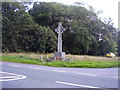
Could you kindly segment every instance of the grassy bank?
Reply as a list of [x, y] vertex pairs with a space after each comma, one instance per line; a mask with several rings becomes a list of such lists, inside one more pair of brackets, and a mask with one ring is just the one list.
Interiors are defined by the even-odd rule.
[[[82, 68], [105, 68], [118, 67], [118, 62], [117, 58], [110, 58], [102, 57], [86, 56], [72, 55], [68, 55], [68, 57], [70, 57], [72, 61], [70, 62], [60, 61], [56, 61], [44, 63], [43, 64], [39, 57], [40, 54], [43, 58], [44, 59], [48, 59], [50, 58], [52, 54], [42, 54], [26, 53], [10, 53], [12, 54], [8, 53], [10, 54], [6, 53], [3, 53], [2, 57], [1, 55], [0, 58], [2, 58], [3, 61], [14, 62], [19, 63], [32, 64], [43, 65], [47, 66], [62, 67], [67, 67]], [[119, 64], [120, 66], [120, 63]]]

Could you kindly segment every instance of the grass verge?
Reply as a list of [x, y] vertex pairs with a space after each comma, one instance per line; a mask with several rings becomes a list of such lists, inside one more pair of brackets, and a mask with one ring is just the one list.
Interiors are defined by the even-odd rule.
[[0, 56], [0, 58], [3, 58], [0, 60], [5, 61], [19, 63], [32, 64], [43, 65], [48, 66], [59, 67], [63, 67], [78, 68], [107, 68], [118, 67], [118, 65], [119, 65], [120, 68], [120, 62], [118, 63], [118, 61], [96, 61], [98, 60], [94, 61], [88, 61], [90, 60], [86, 61], [87, 60], [83, 61], [74, 61], [70, 62], [60, 61], [54, 61], [45, 63], [41, 63], [43, 62], [39, 59], [32, 58], [23, 56], [16, 55], [18, 56]]

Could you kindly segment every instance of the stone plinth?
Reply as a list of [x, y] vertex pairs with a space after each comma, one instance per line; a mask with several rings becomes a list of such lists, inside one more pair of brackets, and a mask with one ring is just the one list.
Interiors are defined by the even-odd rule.
[[65, 57], [65, 52], [55, 52], [54, 55], [54, 59], [57, 60], [63, 60]]

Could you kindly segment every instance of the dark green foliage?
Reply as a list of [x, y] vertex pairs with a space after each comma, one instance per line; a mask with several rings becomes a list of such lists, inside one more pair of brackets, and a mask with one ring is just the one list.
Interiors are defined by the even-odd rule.
[[54, 51], [56, 51], [57, 41], [57, 35], [54, 31], [58, 24], [58, 22], [62, 21], [63, 25], [66, 29], [66, 30], [63, 34], [63, 50], [67, 53], [75, 54], [100, 55], [104, 55], [109, 52], [111, 52], [116, 53], [117, 49], [117, 45], [119, 44], [117, 41], [117, 36], [118, 31], [113, 26], [111, 23], [111, 19], [109, 17], [109, 20], [104, 22], [99, 19], [97, 15], [93, 10], [91, 7], [90, 10], [88, 10], [78, 4], [77, 6], [70, 6], [58, 3], [49, 3], [41, 2], [39, 3], [35, 2], [32, 9], [30, 9], [27, 13], [26, 10], [25, 4], [21, 3], [10, 3], [4, 2], [6, 3], [2, 3], [3, 25], [2, 29], [3, 31], [3, 51], [18, 52], [22, 52], [20, 51], [27, 52], [33, 52], [50, 53]]
[[12, 52], [22, 52], [20, 51], [27, 52], [39, 52], [44, 53], [51, 52], [55, 51], [56, 47], [56, 37], [53, 31], [48, 27], [43, 26], [45, 27], [40, 26], [36, 23], [35, 23], [30, 15], [25, 11], [26, 9], [23, 3], [9, 3], [6, 2], [2, 3], [2, 16], [3, 14], [2, 33], [3, 38], [2, 42], [3, 46], [3, 51]]
[[[63, 49], [66, 53], [79, 54], [99, 55], [104, 55], [109, 52], [116, 52], [116, 47], [117, 39], [116, 41], [117, 35], [116, 37], [117, 30], [111, 25], [110, 20], [106, 21], [106, 23], [102, 22], [97, 16], [92, 9], [88, 10], [83, 7], [79, 6], [69, 6], [57, 3], [49, 3], [41, 2], [38, 4], [39, 3], [34, 3], [34, 5], [32, 9], [28, 12], [34, 17], [34, 19], [39, 25], [48, 26], [53, 29], [55, 29], [57, 24], [56, 22], [60, 22], [61, 21], [63, 22], [63, 26], [66, 28], [66, 32], [63, 35]], [[41, 19], [45, 18], [44, 21]]]

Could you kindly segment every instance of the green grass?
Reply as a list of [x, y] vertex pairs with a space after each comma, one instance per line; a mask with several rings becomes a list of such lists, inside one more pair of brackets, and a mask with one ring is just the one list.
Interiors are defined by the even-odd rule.
[[71, 62], [57, 61], [52, 61], [54, 62], [49, 62], [45, 64], [49, 66], [62, 67], [68, 67], [81, 68], [106, 68], [117, 67], [118, 66], [118, 62], [105, 62], [91, 61], [76, 61], [69, 63]]
[[[59, 67], [63, 67], [78, 68], [105, 68], [118, 67], [118, 62], [116, 61], [96, 61], [98, 60], [94, 61], [74, 61], [70, 62], [60, 61], [55, 61], [44, 63], [42, 63], [40, 59], [31, 58], [29, 57], [22, 56], [16, 55], [18, 56], [0, 56], [1, 59], [2, 57], [2, 61], [5, 61], [19, 63], [32, 64], [43, 65], [48, 66]], [[120, 67], [120, 62], [119, 65]]]
[[32, 64], [38, 64], [42, 63], [39, 59], [39, 61], [36, 59], [34, 59], [22, 56], [2, 56], [2, 61], [6, 61], [11, 62], [19, 63]]

